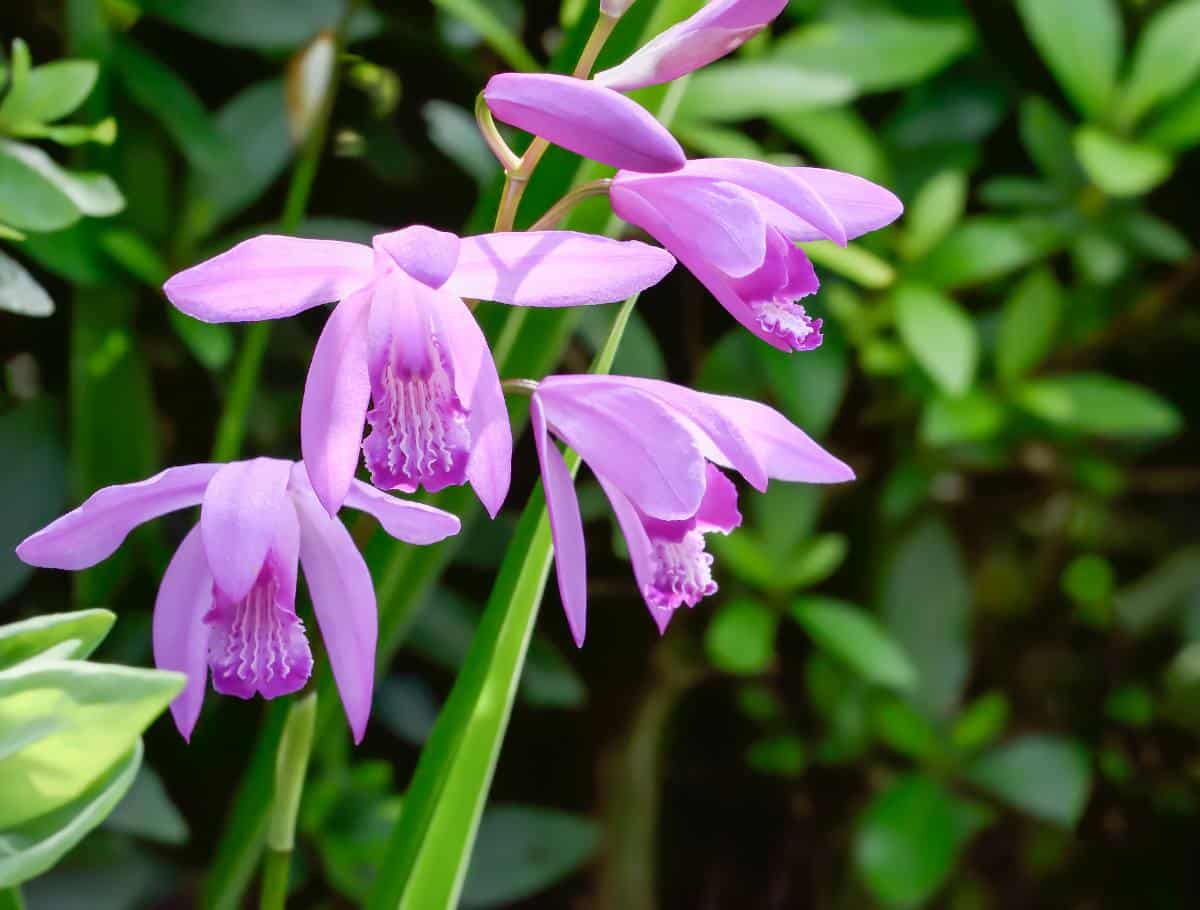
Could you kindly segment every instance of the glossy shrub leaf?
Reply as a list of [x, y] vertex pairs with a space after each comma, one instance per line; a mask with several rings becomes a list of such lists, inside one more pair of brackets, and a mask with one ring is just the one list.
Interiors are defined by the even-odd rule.
[[0, 250], [0, 310], [32, 317], [44, 317], [54, 314], [54, 303], [46, 291], [21, 264]]
[[159, 843], [171, 845], [179, 845], [187, 842], [189, 835], [188, 824], [168, 795], [161, 779], [149, 765], [143, 764], [132, 786], [105, 822], [105, 828]]
[[1015, 287], [1004, 303], [996, 345], [996, 369], [1002, 379], [1012, 381], [1032, 370], [1052, 351], [1065, 305], [1064, 292], [1050, 269], [1040, 269], [1032, 272]]
[[1061, 249], [1067, 240], [1066, 232], [1058, 222], [1033, 216], [1007, 218], [1003, 217], [981, 216], [964, 221], [922, 261], [914, 266], [911, 274], [932, 286], [947, 289], [970, 287], [994, 280], [1016, 271]]
[[1030, 96], [1021, 101], [1019, 112], [1019, 126], [1021, 141], [1030, 157], [1042, 173], [1058, 183], [1070, 185], [1082, 182], [1083, 176], [1074, 154], [1072, 143], [1072, 125], [1050, 102], [1038, 96]]
[[960, 801], [935, 780], [919, 775], [908, 775], [897, 780], [875, 797], [858, 822], [853, 845], [854, 864], [860, 878], [875, 897], [888, 907], [910, 907], [922, 904], [935, 895], [947, 881], [967, 840], [982, 825], [984, 818], [977, 809]]
[[76, 110], [92, 91], [100, 69], [95, 62], [84, 60], [59, 60], [32, 68], [27, 76], [9, 90], [0, 104], [0, 122], [10, 124], [31, 123], [49, 123], [66, 116]]
[[976, 751], [988, 745], [1002, 734], [1008, 722], [1011, 711], [1011, 707], [1008, 699], [1003, 692], [992, 692], [981, 696], [969, 704], [956, 720], [950, 734], [951, 743], [958, 749], [965, 751]]
[[[736, 121], [771, 115], [785, 115], [833, 106], [851, 100], [856, 90], [854, 83], [845, 77], [814, 72], [783, 60], [728, 61], [710, 65], [692, 75], [678, 114], [683, 120]], [[770, 91], [762, 90], [769, 85]]]
[[141, 740], [137, 739], [129, 752], [110, 766], [85, 790], [69, 802], [37, 818], [15, 827], [0, 827], [0, 888], [12, 887], [41, 874], [55, 865], [58, 860], [104, 820], [131, 787], [142, 761], [143, 749]]
[[753, 586], [769, 591], [786, 593], [818, 583], [833, 574], [845, 558], [847, 545], [844, 537], [837, 534], [818, 535], [801, 542], [781, 561], [776, 550], [756, 534], [746, 529], [736, 534], [712, 539], [710, 546], [729, 572]]
[[801, 247], [815, 265], [829, 270], [869, 289], [882, 289], [890, 286], [895, 279], [895, 270], [886, 260], [857, 244], [851, 244], [843, 247], [828, 241], [801, 242]]
[[183, 686], [184, 676], [175, 673], [47, 658], [20, 664], [0, 672], [0, 789], [0, 829], [18, 825], [59, 807], [78, 797], [110, 766], [133, 747], [146, 727], [162, 712]]
[[919, 427], [920, 439], [932, 446], [946, 446], [987, 441], [995, 437], [1003, 428], [1008, 415], [1003, 404], [990, 392], [980, 389], [972, 389], [964, 395], [956, 397], [942, 395], [926, 402]]
[[41, 232], [54, 231], [69, 226], [85, 214], [100, 217], [114, 214], [123, 208], [124, 200], [115, 184], [106, 175], [69, 172], [62, 168], [40, 149], [23, 143], [0, 139], [0, 221], [21, 229]]
[[967, 178], [965, 172], [958, 170], [947, 170], [935, 175], [925, 183], [906, 209], [901, 247], [903, 254], [910, 260], [920, 259], [937, 245], [964, 215], [967, 199]]
[[599, 843], [599, 830], [594, 821], [554, 809], [516, 805], [501, 805], [487, 808], [480, 826], [476, 850], [472, 857], [460, 904], [464, 908], [487, 908], [511, 906], [556, 884], [578, 870], [594, 853]]
[[1168, 105], [1154, 119], [1143, 135], [1144, 140], [1154, 145], [1169, 151], [1179, 151], [1184, 150], [1200, 142], [1200, 79], [1193, 86]]
[[932, 722], [908, 703], [896, 697], [886, 697], [876, 702], [872, 711], [872, 722], [875, 735], [895, 751], [919, 760], [932, 758], [943, 751], [942, 735]]
[[1066, 827], [1074, 827], [1086, 807], [1091, 785], [1091, 770], [1085, 752], [1078, 744], [1060, 737], [1045, 735], [1031, 735], [1016, 739], [982, 756], [968, 767], [966, 776], [977, 786], [1011, 806], [1041, 819]]
[[838, 76], [848, 80], [861, 92], [889, 91], [921, 81], [945, 67], [968, 50], [973, 40], [973, 29], [968, 19], [916, 19], [884, 14], [873, 14], [860, 17], [821, 21], [793, 31], [775, 46], [773, 57], [787, 61], [815, 74]]
[[1017, 401], [1028, 412], [1063, 429], [1097, 436], [1119, 438], [1158, 438], [1174, 435], [1182, 427], [1182, 418], [1172, 404], [1142, 386], [1097, 373], [1080, 373], [1029, 381], [1016, 390]]
[[[198, 36], [225, 45], [271, 51], [290, 50], [306, 43], [323, 30], [333, 28], [345, 13], [345, 0], [313, 0], [300, 4], [287, 0], [142, 0], [140, 5], [146, 12]], [[381, 21], [373, 11], [359, 8], [345, 29], [351, 39], [365, 37], [378, 31]]]
[[90, 609], [73, 612], [42, 615], [0, 626], [0, 670], [7, 670], [20, 662], [33, 658], [52, 647], [70, 643], [59, 655], [63, 658], [82, 660], [89, 656], [107, 635], [116, 618], [112, 612], [102, 609]]
[[881, 614], [885, 627], [904, 650], [917, 669], [918, 683], [912, 701], [931, 716], [945, 715], [958, 703], [966, 680], [969, 659], [967, 646], [971, 596], [963, 555], [948, 528], [938, 520], [926, 519], [901, 537], [883, 572], [880, 594]]
[[974, 379], [979, 355], [979, 340], [973, 321], [957, 302], [931, 288], [915, 284], [905, 284], [894, 291], [893, 299], [897, 328], [901, 338], [915, 359], [941, 388], [954, 395], [961, 395], [969, 389]]
[[0, 602], [18, 590], [35, 570], [16, 557], [15, 548], [20, 541], [52, 520], [62, 511], [66, 499], [67, 465], [55, 410], [47, 400], [39, 399], [18, 406], [0, 416], [0, 452], [4, 452], [4, 469], [0, 473], [0, 501], [5, 505], [0, 511]]
[[1118, 138], [1098, 127], [1084, 126], [1075, 135], [1075, 148], [1079, 160], [1091, 180], [1106, 193], [1115, 197], [1131, 197], [1143, 195], [1156, 187], [1169, 177], [1173, 168], [1173, 162], [1169, 155], [1150, 145], [1131, 142]]
[[806, 631], [818, 646], [839, 659], [868, 681], [889, 688], [905, 690], [913, 689], [917, 681], [917, 671], [902, 648], [870, 614], [849, 604], [823, 597], [808, 597], [791, 605], [790, 614]]
[[1200, 3], [1195, 0], [1177, 0], [1156, 12], [1145, 26], [1134, 50], [1130, 71], [1119, 98], [1118, 109], [1123, 120], [1128, 123], [1136, 122], [1142, 115], [1158, 104], [1175, 96], [1200, 76], [1200, 41], [1195, 40], [1200, 33]]
[[740, 675], [748, 675], [763, 672], [775, 659], [775, 640], [779, 618], [768, 608], [754, 601], [743, 599], [724, 604], [716, 611], [707, 627], [705, 635], [705, 649], [711, 662], [724, 672]]
[[180, 151], [195, 168], [207, 171], [226, 169], [233, 165], [228, 148], [208, 111], [186, 82], [169, 68], [130, 40], [126, 39], [118, 43], [113, 58], [117, 73], [125, 90], [133, 101], [161, 123]]
[[1081, 113], [1088, 117], [1101, 117], [1113, 94], [1123, 50], [1123, 34], [1120, 10], [1115, 0], [1058, 0], [1049, 4], [1043, 0], [1017, 0], [1016, 6], [1033, 43], [1067, 95]]

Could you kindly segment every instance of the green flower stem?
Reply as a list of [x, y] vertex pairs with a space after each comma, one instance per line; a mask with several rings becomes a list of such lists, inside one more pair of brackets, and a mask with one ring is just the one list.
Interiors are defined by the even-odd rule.
[[0, 889], [0, 910], [24, 910], [25, 906], [19, 886], [15, 886], [5, 889]]
[[605, 178], [597, 180], [590, 181], [574, 188], [556, 202], [536, 221], [531, 225], [529, 230], [534, 231], [553, 229], [559, 222], [566, 218], [576, 205], [589, 198], [608, 195], [612, 182], [612, 178]]
[[292, 703], [279, 743], [275, 767], [274, 796], [266, 840], [267, 850], [263, 866], [263, 877], [260, 896], [260, 910], [283, 910], [285, 903], [291, 854], [294, 848], [296, 822], [304, 783], [312, 747], [318, 697], [315, 692]]

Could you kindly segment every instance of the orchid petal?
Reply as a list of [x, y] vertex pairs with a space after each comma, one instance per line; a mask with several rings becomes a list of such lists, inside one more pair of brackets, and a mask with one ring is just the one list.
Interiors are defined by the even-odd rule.
[[374, 236], [372, 243], [376, 251], [384, 253], [409, 276], [434, 289], [441, 287], [453, 272], [459, 253], [460, 240], [457, 235], [425, 226], [417, 225], [400, 230]]
[[[813, 169], [786, 168], [759, 161], [734, 158], [709, 158], [689, 162], [679, 174], [706, 178], [731, 183], [782, 208], [792, 216], [801, 219], [805, 226], [818, 232], [816, 239], [828, 239], [843, 246], [847, 243], [848, 232], [831, 201], [810, 184], [802, 172]], [[837, 198], [842, 199], [849, 194], [843, 191]], [[866, 181], [860, 181], [870, 187], [875, 187]]]
[[457, 395], [467, 409], [471, 447], [466, 477], [493, 519], [505, 501], [510, 485], [513, 442], [510, 421], [495, 363], [485, 337], [471, 313], [459, 298], [444, 294], [440, 296], [436, 317], [454, 369], [454, 378]]
[[531, 424], [541, 471], [553, 543], [557, 579], [560, 596], [573, 638], [578, 647], [582, 647], [586, 632], [587, 593], [586, 588], [586, 553], [582, 520], [571, 474], [560, 451], [548, 434], [539, 394], [534, 394], [531, 405]]
[[365, 512], [376, 518], [387, 533], [394, 538], [415, 545], [428, 545], [437, 543], [457, 534], [461, 529], [460, 520], [452, 514], [432, 506], [399, 498], [360, 481], [354, 479], [345, 501], [345, 507]]
[[281, 459], [258, 458], [223, 465], [209, 483], [202, 503], [200, 524], [209, 567], [217, 586], [230, 601], [239, 601], [246, 597], [257, 579], [276, 535], [281, 518], [290, 507], [286, 494], [292, 463]]
[[[653, 546], [636, 509], [618, 488], [601, 475], [595, 475], [609, 501], [626, 543], [639, 594], [649, 589], [653, 581]], [[656, 607], [646, 601], [646, 606], [662, 634], [675, 611], [665, 607]]]
[[671, 81], [727, 55], [755, 35], [780, 14], [787, 4], [787, 0], [713, 0], [695, 14], [661, 33], [616, 67], [598, 73], [594, 80], [619, 92]]
[[210, 481], [222, 466], [217, 464], [195, 464], [169, 468], [146, 480], [134, 483], [107, 487], [96, 492], [80, 506], [24, 540], [16, 549], [17, 556], [28, 564], [45, 568], [76, 570], [90, 567], [111, 555], [136, 526], [167, 513], [199, 504]]
[[334, 516], [345, 497], [359, 460], [365, 419], [371, 391], [367, 365], [366, 322], [371, 297], [368, 291], [364, 290], [350, 295], [334, 309], [319, 338], [308, 371], [301, 407], [301, 446], [312, 487], [321, 503]]
[[[694, 255], [701, 256], [715, 268], [733, 277], [750, 274], [762, 265], [766, 251], [766, 224], [751, 194], [732, 183], [686, 175], [646, 176], [628, 175], [622, 172], [615, 180], [610, 192], [613, 211], [620, 217], [642, 228], [662, 242], [661, 233], [670, 232]], [[683, 258], [683, 251], [672, 247], [675, 254]]]
[[261, 235], [240, 243], [228, 251], [174, 275], [164, 286], [166, 297], [182, 312], [206, 322], [231, 322], [254, 321], [287, 317], [312, 307], [341, 299], [372, 280], [372, 250], [362, 244], [271, 235]]
[[561, 307], [613, 302], [625, 299], [659, 282], [676, 264], [671, 253], [638, 241], [621, 241], [576, 232], [548, 231], [540, 232], [496, 233], [464, 238], [456, 269], [444, 289], [456, 296], [526, 306]]
[[690, 432], [659, 399], [635, 388], [615, 384], [588, 382], [589, 377], [559, 377], [543, 380], [537, 394], [553, 432], [571, 446], [595, 472], [608, 478], [644, 513], [665, 520], [686, 518], [695, 513], [704, 492], [704, 460]]
[[709, 464], [707, 468], [705, 495], [695, 517], [696, 528], [703, 533], [715, 532], [727, 534], [741, 525], [742, 516], [738, 507], [738, 498], [737, 489], [733, 482], [716, 466]]
[[292, 496], [300, 524], [300, 557], [314, 609], [334, 677], [355, 742], [361, 742], [367, 725], [372, 697], [378, 627], [375, 595], [370, 574], [350, 535], [340, 521], [329, 516], [314, 497], [307, 490], [295, 489]]
[[646, 109], [622, 95], [591, 81], [553, 74], [502, 73], [491, 78], [483, 93], [488, 106], [496, 118], [583, 156], [616, 167], [647, 173], [669, 172], [680, 168], [686, 160], [683, 150], [668, 130]]
[[152, 639], [155, 664], [159, 669], [180, 672], [186, 676], [185, 686], [172, 702], [170, 708], [175, 723], [183, 738], [189, 741], [202, 707], [208, 678], [207, 655], [208, 631], [202, 619], [212, 603], [213, 582], [205, 554], [199, 524], [186, 535], [168, 565], [158, 591], [152, 619]]
[[[881, 228], [895, 221], [904, 211], [903, 203], [890, 191], [861, 177], [835, 170], [807, 167], [795, 167], [785, 169], [805, 181], [826, 203], [844, 227], [847, 239], [851, 239]], [[820, 239], [808, 236], [793, 237], [797, 240]]]

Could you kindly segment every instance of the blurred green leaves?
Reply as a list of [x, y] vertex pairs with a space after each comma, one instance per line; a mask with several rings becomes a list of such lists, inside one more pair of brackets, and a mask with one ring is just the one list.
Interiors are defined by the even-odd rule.
[[1090, 768], [1085, 753], [1078, 745], [1057, 737], [1029, 735], [1012, 741], [980, 757], [967, 769], [967, 777], [977, 786], [1006, 803], [1046, 821], [1066, 827], [1074, 826], [1083, 812], [1090, 790]]
[[1123, 29], [1117, 0], [1058, 0], [1050, 4], [1042, 0], [1017, 0], [1016, 5], [1034, 44], [1068, 96], [1083, 115], [1093, 118], [1103, 117], [1114, 92], [1123, 51]]
[[1172, 436], [1181, 427], [1181, 418], [1173, 406], [1149, 390], [1132, 383], [1097, 373], [1080, 373], [1027, 381], [1016, 390], [1017, 401], [1028, 412], [1061, 429], [1098, 436], [1120, 438], [1154, 438]]

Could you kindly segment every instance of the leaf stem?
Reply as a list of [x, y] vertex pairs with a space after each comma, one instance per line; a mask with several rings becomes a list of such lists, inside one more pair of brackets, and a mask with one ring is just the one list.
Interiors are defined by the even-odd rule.
[[317, 697], [315, 692], [291, 704], [279, 745], [276, 760], [274, 794], [271, 817], [267, 835], [267, 850], [264, 860], [259, 910], [284, 910], [290, 863], [295, 841], [295, 827], [312, 745], [316, 714]]
[[530, 226], [529, 230], [534, 231], [553, 229], [579, 203], [589, 198], [608, 194], [612, 183], [612, 178], [603, 178], [579, 185], [567, 193], [556, 202], [535, 222]]

